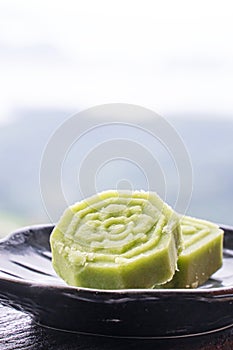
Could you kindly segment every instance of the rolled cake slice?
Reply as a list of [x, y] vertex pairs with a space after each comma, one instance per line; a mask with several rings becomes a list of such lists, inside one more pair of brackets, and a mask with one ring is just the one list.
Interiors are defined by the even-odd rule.
[[203, 220], [184, 216], [181, 220], [181, 227], [184, 244], [184, 249], [179, 256], [178, 261], [178, 268], [172, 280], [161, 287], [162, 288], [195, 288], [201, 285], [208, 280], [210, 276], [222, 266], [223, 232], [216, 224]]
[[58, 275], [70, 285], [99, 289], [146, 288], [151, 288], [153, 285], [171, 280], [177, 267], [177, 256], [182, 247], [181, 231], [177, 214], [153, 192], [135, 191], [105, 191], [73, 205], [66, 210], [51, 235], [50, 241], [51, 245], [53, 266]]

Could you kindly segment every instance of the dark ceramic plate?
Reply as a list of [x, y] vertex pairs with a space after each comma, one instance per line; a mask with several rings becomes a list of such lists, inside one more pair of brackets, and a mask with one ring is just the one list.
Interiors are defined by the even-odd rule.
[[2, 304], [27, 312], [34, 317], [35, 321], [42, 325], [69, 331], [110, 336], [144, 338], [160, 338], [195, 335], [225, 328], [233, 325], [233, 228], [224, 227], [225, 234], [224, 241], [224, 260], [223, 267], [204, 285], [200, 288], [191, 290], [158, 290], [127, 290], [109, 291], [69, 287], [54, 273], [51, 263], [51, 254], [49, 242], [49, 238], [53, 225], [45, 225], [26, 228], [16, 232], [0, 242], [0, 300]]

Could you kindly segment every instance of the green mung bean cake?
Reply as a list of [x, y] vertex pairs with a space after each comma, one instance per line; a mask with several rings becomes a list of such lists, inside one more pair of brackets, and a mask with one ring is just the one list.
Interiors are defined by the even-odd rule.
[[180, 254], [178, 260], [178, 270], [171, 281], [160, 287], [162, 288], [195, 288], [201, 285], [208, 280], [210, 276], [222, 266], [223, 246], [223, 231], [215, 224], [207, 221], [186, 216], [181, 218], [181, 227], [184, 244], [184, 249]]
[[52, 262], [56, 273], [70, 285], [98, 289], [119, 289], [142, 288], [151, 288], [156, 284], [162, 284], [171, 280], [177, 268], [177, 260], [183, 246], [179, 217], [176, 213], [153, 192], [135, 191], [122, 191], [110, 190], [95, 195], [71, 206], [65, 211], [52, 233], [50, 239], [52, 254]]

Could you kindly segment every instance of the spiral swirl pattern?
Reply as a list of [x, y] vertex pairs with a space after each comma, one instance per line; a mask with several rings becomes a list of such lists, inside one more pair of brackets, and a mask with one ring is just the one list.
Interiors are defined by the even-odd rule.
[[57, 273], [70, 285], [94, 288], [112, 289], [131, 288], [149, 288], [158, 283], [164, 283], [172, 278], [175, 272], [178, 252], [181, 247], [181, 237], [179, 219], [172, 209], [161, 200], [155, 193], [138, 191], [133, 192], [125, 191], [107, 191], [89, 198], [70, 207], [66, 210], [51, 236], [51, 244], [53, 260], [53, 265]]

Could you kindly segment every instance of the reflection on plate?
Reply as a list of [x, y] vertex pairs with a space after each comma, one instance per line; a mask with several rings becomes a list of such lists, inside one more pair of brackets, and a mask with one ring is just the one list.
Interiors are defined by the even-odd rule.
[[67, 286], [54, 272], [51, 263], [51, 254], [49, 242], [49, 237], [54, 225], [44, 225], [25, 228], [14, 233], [0, 242], [0, 300], [2, 304], [24, 311], [33, 316], [36, 322], [46, 326], [76, 332], [113, 336], [142, 338], [153, 337], [172, 337], [192, 335], [209, 332], [233, 325], [233, 228], [223, 227], [225, 232], [224, 243], [224, 260], [223, 267], [208, 280], [201, 288], [189, 290], [179, 289], [162, 290], [156, 289], [107, 291], [72, 287]]

